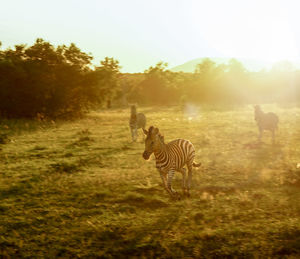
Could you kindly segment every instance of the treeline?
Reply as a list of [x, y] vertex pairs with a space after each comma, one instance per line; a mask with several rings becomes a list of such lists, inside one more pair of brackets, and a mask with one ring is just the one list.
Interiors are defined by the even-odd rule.
[[242, 64], [233, 58], [228, 64], [217, 64], [207, 58], [197, 66], [194, 73], [171, 72], [167, 67], [166, 63], [161, 62], [141, 73], [135, 74], [121, 74], [119, 62], [112, 58], [106, 58], [97, 66], [92, 65], [92, 56], [83, 52], [74, 44], [67, 46], [63, 45], [55, 47], [42, 39], [37, 39], [34, 45], [30, 46], [22, 45], [17, 45], [14, 49], [0, 50], [0, 116], [5, 117], [37, 117], [61, 118], [79, 116], [91, 108], [125, 105], [129, 102], [144, 105], [160, 105], [181, 104], [186, 102], [219, 105], [253, 103], [274, 102], [296, 102], [300, 100], [300, 72], [293, 69], [291, 65], [287, 63], [276, 64], [270, 71], [251, 72], [246, 70]]
[[300, 71], [296, 71], [291, 64], [287, 62], [276, 63], [270, 71], [250, 72], [238, 61], [234, 59], [230, 60], [228, 64], [217, 64], [209, 59], [204, 59], [196, 68], [194, 73], [170, 72], [167, 68], [167, 64], [163, 63], [158, 63], [155, 67], [151, 67], [142, 74], [127, 75], [130, 87], [127, 94], [129, 102], [135, 102], [145, 104], [172, 104], [190, 102], [198, 104], [229, 105], [249, 104], [258, 103], [288, 103], [300, 101]]
[[113, 98], [118, 91], [119, 83], [119, 66], [118, 62], [112, 58], [105, 58], [98, 67], [91, 66], [92, 56], [83, 52], [74, 44], [68, 46], [62, 45], [55, 48], [52, 44], [41, 39], [37, 39], [34, 46], [18, 45], [13, 49], [8, 49], [0, 52], [0, 113], [2, 117], [40, 117], [61, 118], [78, 116], [91, 107], [100, 105], [109, 98]]

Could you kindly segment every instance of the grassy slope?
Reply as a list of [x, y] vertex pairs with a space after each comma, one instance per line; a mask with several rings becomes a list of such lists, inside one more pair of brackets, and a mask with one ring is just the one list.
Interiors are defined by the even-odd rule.
[[[196, 160], [202, 162], [203, 167], [194, 171], [192, 197], [175, 202], [171, 200], [163, 189], [152, 158], [148, 163], [142, 159], [143, 143], [131, 143], [128, 125], [128, 110], [115, 110], [92, 114], [80, 121], [46, 125], [37, 122], [15, 121], [3, 121], [0, 130], [9, 135], [7, 140], [3, 134], [0, 156], [0, 256], [25, 257], [124, 257], [128, 256], [163, 257], [259, 256], [264, 257], [300, 256], [300, 169], [296, 169], [296, 164], [300, 162], [300, 110], [266, 107], [276, 111], [280, 118], [279, 141], [271, 146], [270, 134], [266, 134], [260, 146], [255, 143], [257, 131], [253, 118], [253, 111], [249, 108], [229, 112], [199, 111], [197, 119], [187, 120], [178, 108], [150, 108], [140, 109], [148, 116], [148, 124], [158, 126], [165, 136], [166, 142], [176, 138], [186, 138], [193, 142], [197, 151]], [[177, 173], [173, 186], [181, 192], [181, 175]]]

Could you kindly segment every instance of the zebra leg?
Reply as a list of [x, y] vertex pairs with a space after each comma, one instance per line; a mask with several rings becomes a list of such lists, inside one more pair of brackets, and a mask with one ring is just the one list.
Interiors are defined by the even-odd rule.
[[186, 185], [186, 169], [184, 168], [180, 168], [182, 169], [177, 170], [182, 173], [182, 178], [183, 176], [182, 181], [182, 186], [183, 191], [184, 195], [186, 192], [186, 188], [187, 190]]
[[168, 181], [167, 178], [167, 174], [160, 170], [159, 169], [160, 174], [163, 184], [163, 185], [166, 190], [170, 195], [172, 197], [174, 197], [174, 191], [171, 190], [173, 189], [169, 188], [168, 183], [169, 185], [169, 175], [168, 177]]
[[173, 198], [177, 198], [179, 199], [180, 197], [176, 191], [176, 189], [175, 191], [172, 187], [172, 180], [175, 172], [174, 170], [170, 170], [168, 173], [167, 186], [170, 194]]
[[133, 128], [129, 129], [131, 130], [132, 141], [134, 142], [134, 129]]
[[137, 128], [134, 128], [133, 131], [133, 141], [135, 142], [137, 138]]
[[273, 128], [272, 133], [272, 142], [274, 145], [275, 141], [275, 133]]
[[263, 129], [261, 128], [259, 128], [259, 134], [258, 139], [260, 143], [261, 141], [261, 140], [263, 133]]
[[162, 182], [165, 189], [169, 192], [167, 184], [167, 179], [166, 175], [163, 171], [159, 170], [161, 179], [162, 179]]
[[145, 134], [142, 134], [142, 138], [141, 143], [144, 143], [145, 141]]

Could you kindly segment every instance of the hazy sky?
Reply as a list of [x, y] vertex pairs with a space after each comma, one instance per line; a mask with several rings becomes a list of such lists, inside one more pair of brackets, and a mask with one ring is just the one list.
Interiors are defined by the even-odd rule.
[[96, 65], [106, 56], [113, 57], [119, 60], [124, 72], [140, 72], [162, 60], [169, 63], [169, 68], [199, 57], [219, 57], [252, 58], [273, 61], [285, 59], [294, 60], [300, 60], [300, 1], [234, 0], [146, 0], [34, 0], [2, 0], [0, 4], [0, 39], [3, 48], [12, 47], [16, 44], [22, 43], [33, 44], [36, 38], [40, 37], [56, 45], [74, 42], [83, 51], [94, 55]]

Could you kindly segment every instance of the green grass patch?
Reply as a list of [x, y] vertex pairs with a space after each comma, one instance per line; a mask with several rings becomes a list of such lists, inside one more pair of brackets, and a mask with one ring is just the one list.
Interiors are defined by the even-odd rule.
[[[191, 116], [181, 111], [180, 107], [146, 107], [139, 110], [147, 115], [148, 126], [155, 125], [164, 134], [166, 142], [179, 138], [189, 139], [196, 148], [196, 161], [203, 163], [200, 168], [194, 170], [191, 198], [183, 197], [178, 201], [172, 200], [164, 189], [153, 158], [146, 162], [142, 157], [144, 146], [140, 129], [137, 142], [132, 142], [128, 123], [129, 109], [115, 109], [91, 113], [85, 118], [76, 121], [48, 123], [26, 120], [5, 120], [0, 123], [0, 144], [0, 257], [7, 258], [194, 258], [298, 258], [300, 254], [300, 137], [300, 109], [271, 106], [262, 107], [277, 113], [280, 119], [279, 129], [275, 144], [272, 144], [271, 133], [265, 132], [262, 143], [257, 142], [258, 133], [251, 106], [232, 110], [200, 108]], [[173, 186], [181, 195], [181, 174], [176, 172]]]

